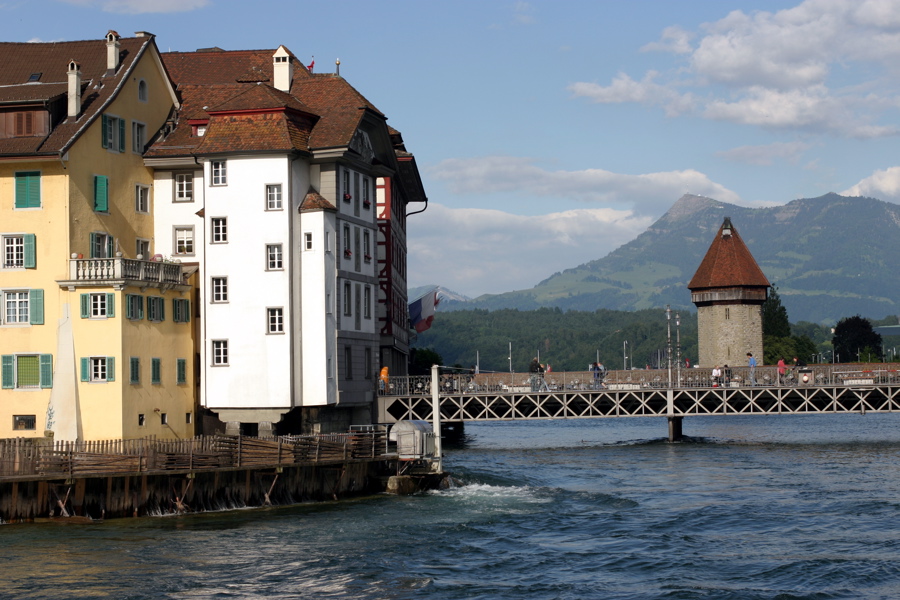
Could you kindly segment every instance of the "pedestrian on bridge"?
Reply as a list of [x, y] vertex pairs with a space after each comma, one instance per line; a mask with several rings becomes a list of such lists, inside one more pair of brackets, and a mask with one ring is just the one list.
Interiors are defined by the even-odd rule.
[[784, 385], [785, 381], [786, 368], [786, 364], [783, 356], [781, 356], [778, 361], [777, 364], [778, 381], [777, 382], [778, 385]]
[[537, 357], [534, 357], [529, 366], [531, 390], [533, 392], [539, 391], [542, 377], [541, 376], [543, 369]]
[[748, 378], [751, 386], [756, 384], [755, 375], [755, 370], [757, 365], [757, 361], [753, 356], [751, 352], [747, 353], [748, 360], [749, 374]]

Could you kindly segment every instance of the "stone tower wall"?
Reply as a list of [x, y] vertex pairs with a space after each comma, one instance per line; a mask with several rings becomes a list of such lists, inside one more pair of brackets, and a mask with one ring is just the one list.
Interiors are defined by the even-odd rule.
[[699, 367], [710, 368], [717, 365], [743, 366], [747, 364], [746, 352], [752, 352], [758, 364], [762, 364], [763, 349], [762, 330], [762, 308], [760, 304], [714, 304], [698, 307], [698, 325]]

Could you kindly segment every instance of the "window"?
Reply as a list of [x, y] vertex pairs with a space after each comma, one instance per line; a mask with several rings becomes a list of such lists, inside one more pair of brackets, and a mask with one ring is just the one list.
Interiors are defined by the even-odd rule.
[[267, 332], [270, 334], [284, 333], [284, 313], [283, 308], [267, 308]]
[[212, 243], [223, 243], [227, 242], [227, 219], [224, 217], [211, 218], [211, 230]]
[[125, 120], [117, 117], [102, 115], [101, 128], [102, 147], [110, 151], [125, 152]]
[[343, 303], [344, 313], [345, 316], [350, 316], [352, 313], [352, 308], [351, 285], [348, 281], [344, 285]]
[[81, 382], [110, 382], [115, 381], [114, 371], [114, 365], [115, 361], [114, 357], [86, 357], [81, 359]]
[[13, 415], [13, 430], [36, 430], [36, 415]]
[[360, 213], [360, 177], [359, 173], [354, 173], [354, 194], [353, 192], [354, 200], [354, 215], [359, 217]]
[[342, 175], [342, 183], [343, 197], [346, 202], [350, 201], [352, 197], [350, 187], [350, 172], [347, 170], [343, 170]]
[[326, 294], [326, 313], [328, 314], [332, 314], [333, 310], [332, 305], [332, 295], [329, 291]]
[[282, 188], [281, 184], [270, 184], [266, 186], [267, 210], [282, 210], [283, 207], [282, 202]]
[[35, 126], [34, 111], [20, 111], [15, 113], [14, 136], [17, 137], [28, 137], [36, 135], [35, 130]]
[[41, 196], [40, 181], [41, 175], [39, 171], [30, 171], [28, 172], [19, 172], [15, 173], [15, 208], [19, 209], [26, 208], [41, 208]]
[[96, 175], [94, 178], [94, 212], [109, 212], [108, 177], [100, 175]]
[[3, 317], [5, 325], [24, 325], [29, 324], [34, 325], [43, 324], [43, 306], [44, 298], [42, 289], [32, 289], [30, 290], [6, 290], [2, 292], [3, 304]]
[[168, 425], [167, 413], [161, 413], [160, 415], [161, 425]]
[[52, 354], [35, 354], [33, 355], [2, 355], [2, 389], [44, 389], [52, 387]]
[[364, 367], [364, 379], [371, 379], [373, 374], [372, 365], [372, 350], [370, 347], [366, 347], [364, 351], [364, 358], [365, 362]]
[[352, 356], [352, 346], [345, 346], [344, 349], [345, 374], [345, 378], [349, 380], [353, 379]]
[[156, 322], [161, 322], [165, 320], [165, 300], [163, 297], [155, 296], [149, 296], [147, 299], [147, 317], [149, 321]]
[[90, 233], [90, 250], [91, 258], [110, 258], [114, 256], [115, 250], [115, 243], [113, 237], [105, 233]]
[[146, 424], [145, 415], [143, 414], [138, 414], [138, 426], [143, 428]]
[[140, 357], [130, 357], [130, 384], [140, 384]]
[[212, 302], [217, 303], [228, 302], [228, 290], [227, 277], [213, 277], [211, 281], [212, 289]]
[[136, 241], [136, 252], [135, 254], [136, 258], [141, 259], [148, 260], [150, 256], [150, 241], [145, 239], [138, 238]]
[[193, 202], [193, 173], [176, 173], [174, 176], [174, 202]]
[[226, 161], [211, 161], [211, 184], [214, 186], [220, 186], [227, 185], [227, 180]]
[[367, 319], [371, 319], [371, 286], [366, 285], [364, 289], [363, 310], [363, 316]]
[[190, 299], [179, 299], [175, 298], [173, 301], [173, 321], [177, 323], [190, 323]]
[[130, 320], [142, 320], [144, 317], [144, 299], [142, 295], [127, 294], [125, 300], [126, 314], [126, 318]]
[[151, 384], [158, 385], [161, 383], [161, 358], [151, 358]]
[[725, 309], [725, 318], [726, 320], [730, 320], [730, 309], [731, 308], [727, 307]]
[[192, 413], [188, 412], [186, 413], [185, 414], [185, 423], [187, 424], [191, 424], [192, 422]]
[[132, 122], [132, 150], [134, 153], [143, 154], [146, 143], [146, 125], [142, 123]]
[[350, 234], [350, 228], [346, 224], [343, 228], [343, 253], [345, 258], [348, 259], [352, 257]]
[[362, 197], [363, 203], [363, 207], [368, 210], [371, 206], [370, 191], [370, 183], [368, 178], [363, 178]]
[[304, 249], [308, 251], [313, 249], [313, 236], [311, 232], [304, 232]]
[[145, 80], [141, 79], [138, 83], [138, 97], [139, 101], [144, 102], [148, 102], [148, 86]]
[[213, 366], [223, 366], [228, 365], [228, 340], [212, 340], [212, 360]]
[[282, 244], [270, 244], [266, 246], [267, 260], [267, 270], [279, 270], [283, 269], [283, 259]]
[[187, 383], [187, 376], [186, 369], [187, 363], [186, 359], [180, 358], [176, 360], [176, 383], [179, 385], [183, 385]]
[[194, 255], [194, 226], [177, 226], [174, 228], [175, 248], [175, 255]]
[[3, 268], [35, 268], [36, 264], [36, 236], [33, 234], [23, 234], [19, 235], [11, 235], [3, 236], [2, 240], [3, 250]]
[[139, 184], [135, 186], [135, 212], [145, 214], [150, 213], [149, 194], [150, 189], [149, 186]]
[[363, 249], [364, 259], [366, 263], [370, 263], [372, 259], [371, 248], [371, 236], [369, 231], [365, 230], [363, 234]]
[[91, 318], [104, 319], [110, 317], [114, 317], [115, 297], [114, 293], [86, 293], [80, 295], [81, 318]]

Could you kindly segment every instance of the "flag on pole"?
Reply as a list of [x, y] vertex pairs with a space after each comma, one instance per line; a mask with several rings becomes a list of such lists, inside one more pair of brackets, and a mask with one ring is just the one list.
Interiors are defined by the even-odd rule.
[[312, 72], [314, 67], [315, 61], [313, 56], [311, 63], [307, 66], [308, 71]]
[[410, 304], [409, 305], [410, 325], [415, 328], [416, 332], [421, 333], [430, 328], [434, 319], [435, 309], [439, 302], [438, 288], [435, 288]]

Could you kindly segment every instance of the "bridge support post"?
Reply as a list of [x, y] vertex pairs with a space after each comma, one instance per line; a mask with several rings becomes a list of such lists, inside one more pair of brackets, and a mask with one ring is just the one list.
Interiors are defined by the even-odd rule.
[[669, 442], [673, 442], [682, 441], [683, 437], [682, 426], [683, 417], [679, 416], [670, 416], [668, 419], [668, 426]]

